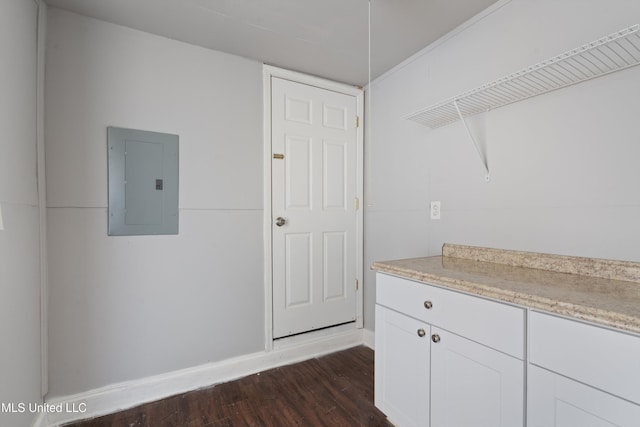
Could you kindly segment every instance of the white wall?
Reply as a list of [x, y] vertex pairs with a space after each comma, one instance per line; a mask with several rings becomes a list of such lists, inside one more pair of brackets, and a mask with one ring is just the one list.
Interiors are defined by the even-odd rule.
[[[46, 77], [46, 156], [48, 203], [50, 377], [50, 397], [72, 394], [112, 384], [264, 350], [264, 305], [262, 223], [262, 68], [260, 63], [170, 40], [51, 8], [49, 12]], [[107, 125], [178, 134], [180, 139], [180, 233], [176, 236], [107, 237], [107, 180], [106, 131]]]
[[[0, 233], [0, 336], [2, 340], [0, 355], [0, 402], [4, 404], [25, 404], [41, 402], [40, 389], [40, 285], [39, 262], [39, 215], [36, 170], [36, 109], [37, 9], [35, 2], [22, 0], [3, 0], [0, 4], [0, 107], [0, 196], [4, 228]], [[0, 426], [29, 426], [35, 415], [27, 410], [23, 414], [0, 411]]]
[[[640, 66], [495, 110], [468, 120], [487, 154], [491, 173], [491, 183], [484, 183], [484, 169], [460, 122], [434, 130], [402, 119], [405, 115], [631, 25], [639, 23], [640, 3], [636, 0], [513, 0], [457, 35], [414, 58], [372, 83], [372, 137], [367, 158], [366, 266], [377, 260], [440, 254], [443, 242], [552, 253], [640, 261], [640, 122], [637, 117], [640, 94]], [[366, 328], [373, 328], [374, 274], [367, 273]], [[429, 200], [442, 201], [442, 220], [430, 222], [428, 215]]]

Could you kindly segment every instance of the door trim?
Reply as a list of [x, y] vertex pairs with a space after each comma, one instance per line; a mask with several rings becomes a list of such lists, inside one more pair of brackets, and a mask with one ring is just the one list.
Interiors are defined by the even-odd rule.
[[333, 91], [356, 97], [356, 113], [360, 120], [360, 124], [356, 131], [356, 196], [359, 200], [359, 208], [356, 213], [356, 278], [359, 282], [359, 286], [356, 292], [356, 317], [355, 328], [363, 329], [363, 206], [363, 181], [364, 101], [364, 97], [362, 88], [336, 82], [268, 65], [263, 65], [263, 165], [264, 175], [263, 220], [265, 308], [265, 350], [270, 352], [273, 348], [273, 308], [272, 301], [273, 297], [272, 288], [272, 222], [271, 213], [272, 209], [271, 196], [272, 191], [271, 127], [271, 78], [276, 77]]

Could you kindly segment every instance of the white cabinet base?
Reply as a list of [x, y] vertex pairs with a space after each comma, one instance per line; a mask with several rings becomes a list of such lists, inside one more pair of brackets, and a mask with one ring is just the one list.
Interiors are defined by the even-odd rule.
[[526, 423], [527, 427], [640, 427], [640, 336], [493, 301], [406, 279], [377, 273], [376, 328], [375, 404], [399, 427], [522, 427]]

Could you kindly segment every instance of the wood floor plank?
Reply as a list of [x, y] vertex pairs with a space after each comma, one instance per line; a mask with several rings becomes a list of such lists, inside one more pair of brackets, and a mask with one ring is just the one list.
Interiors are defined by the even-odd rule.
[[266, 371], [233, 381], [171, 397], [116, 413], [67, 425], [69, 427], [114, 427], [118, 426], [137, 427], [238, 427], [252, 426], [263, 427], [311, 426], [350, 427], [393, 427], [373, 404], [374, 379], [373, 374], [374, 353], [371, 349], [361, 346], [317, 358]]

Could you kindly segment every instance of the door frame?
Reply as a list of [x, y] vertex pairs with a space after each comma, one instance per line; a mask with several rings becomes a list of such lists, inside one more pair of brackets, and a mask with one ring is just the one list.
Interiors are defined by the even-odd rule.
[[271, 78], [276, 77], [333, 91], [356, 97], [356, 113], [359, 118], [360, 123], [356, 130], [356, 196], [359, 200], [359, 207], [356, 213], [356, 278], [359, 284], [356, 294], [356, 314], [355, 329], [363, 329], [363, 215], [363, 178], [364, 110], [364, 93], [362, 88], [332, 81], [268, 65], [263, 65], [263, 162], [264, 190], [263, 207], [264, 272], [265, 298], [265, 350], [270, 352], [273, 348], [273, 313], [272, 236], [272, 171], [271, 128]]

